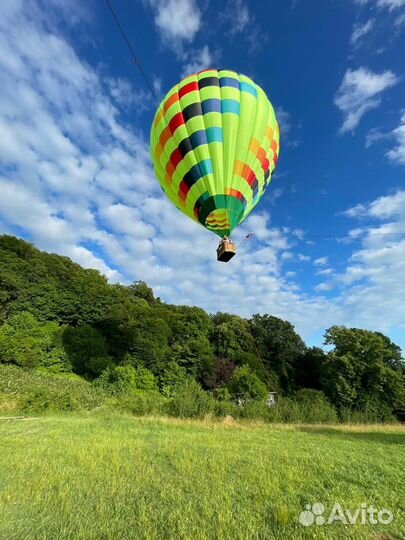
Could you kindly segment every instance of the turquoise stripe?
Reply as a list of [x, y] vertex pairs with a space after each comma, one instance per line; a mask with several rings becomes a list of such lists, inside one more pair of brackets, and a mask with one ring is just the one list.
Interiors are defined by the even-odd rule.
[[213, 169], [211, 160], [209, 159], [205, 159], [207, 160], [203, 160], [197, 164], [202, 174], [200, 175], [203, 176], [214, 173], [213, 172]]
[[250, 84], [246, 82], [240, 82], [240, 91], [244, 91], [249, 93], [253, 95], [253, 96], [257, 98], [257, 91], [255, 87], [254, 87]]
[[238, 101], [230, 99], [223, 99], [221, 102], [221, 111], [223, 114], [226, 113], [233, 113], [239, 115], [240, 115], [240, 104]]
[[208, 143], [217, 142], [223, 142], [223, 135], [222, 128], [218, 127], [211, 127], [206, 129], [206, 134], [208, 142]]

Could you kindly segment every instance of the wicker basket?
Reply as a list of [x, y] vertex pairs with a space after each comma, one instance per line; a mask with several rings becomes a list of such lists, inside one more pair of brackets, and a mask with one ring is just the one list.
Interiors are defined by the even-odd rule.
[[236, 253], [236, 247], [234, 243], [230, 240], [229, 239], [225, 240], [222, 240], [217, 249], [217, 260], [223, 262], [228, 262]]

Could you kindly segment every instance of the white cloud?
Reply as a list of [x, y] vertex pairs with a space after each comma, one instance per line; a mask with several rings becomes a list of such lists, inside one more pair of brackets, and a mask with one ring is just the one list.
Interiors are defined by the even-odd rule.
[[384, 196], [380, 197], [371, 203], [368, 208], [368, 212], [369, 216], [374, 217], [380, 219], [390, 219], [404, 214], [405, 210], [405, 191], [399, 191], [391, 196]]
[[373, 19], [369, 19], [369, 20], [362, 24], [358, 23], [354, 24], [350, 41], [353, 46], [354, 46], [358, 45], [359, 41], [372, 30], [375, 24], [375, 20]]
[[395, 19], [394, 26], [398, 29], [404, 25], [405, 21], [405, 13], [403, 13], [400, 15]]
[[390, 161], [401, 165], [405, 165], [405, 111], [401, 118], [400, 125], [391, 132], [389, 136], [395, 140], [395, 144], [393, 148], [387, 151], [386, 155]]
[[[114, 281], [128, 282], [144, 278], [166, 302], [198, 305], [210, 311], [230, 311], [244, 316], [267, 312], [291, 321], [304, 337], [334, 324], [348, 324], [384, 330], [400, 325], [399, 312], [403, 306], [402, 295], [400, 247], [398, 242], [382, 242], [365, 232], [361, 239], [361, 248], [353, 253], [344, 273], [330, 278], [334, 285], [347, 288], [346, 294], [330, 293], [328, 298], [307, 290], [297, 280], [292, 265], [310, 260], [308, 255], [294, 252], [294, 248], [303, 231], [279, 227], [271, 223], [269, 214], [258, 208], [235, 233], [238, 255], [227, 265], [217, 263], [215, 253], [218, 239], [181, 214], [162, 194], [151, 168], [148, 144], [143, 135], [126, 124], [125, 109], [118, 107], [105, 76], [82, 60], [59, 31], [40, 16], [19, 1], [0, 2], [0, 163], [0, 227], [3, 232], [22, 234], [41, 248], [69, 256], [83, 265], [97, 268]], [[401, 204], [390, 199], [362, 206], [377, 219], [388, 215], [391, 222], [379, 224], [379, 231], [400, 230], [398, 208]], [[320, 257], [316, 263], [318, 270], [326, 266], [325, 257]], [[249, 232], [255, 233], [251, 240], [244, 239]], [[381, 264], [385, 271], [377, 273]]]
[[276, 108], [276, 115], [278, 123], [280, 128], [280, 135], [287, 138], [291, 130], [291, 117], [290, 113], [280, 106]]
[[342, 214], [348, 217], [353, 218], [358, 217], [365, 214], [366, 210], [366, 206], [360, 203], [342, 212]]
[[319, 275], [331, 275], [333, 273], [333, 269], [329, 268], [325, 268], [325, 269], [320, 270], [316, 272], [318, 276]]
[[227, 0], [224, 10], [219, 13], [219, 19], [222, 23], [224, 33], [232, 39], [234, 38], [241, 39], [248, 43], [248, 52], [253, 52], [263, 46], [267, 40], [268, 36], [264, 29], [258, 24], [256, 18], [252, 13], [245, 0]]
[[155, 229], [152, 225], [145, 223], [142, 219], [141, 213], [138, 209], [124, 205], [120, 203], [116, 203], [102, 208], [99, 211], [99, 215], [110, 228], [117, 233], [132, 235], [135, 237], [148, 238], [152, 238], [155, 233]]
[[183, 66], [182, 75], [184, 77], [211, 67], [212, 69], [214, 62], [214, 55], [206, 44], [202, 49], [196, 50], [192, 50], [184, 54], [183, 58], [187, 63]]
[[314, 287], [316, 291], [329, 291], [333, 288], [333, 284], [328, 282], [323, 282]]
[[301, 254], [298, 254], [298, 257], [299, 261], [306, 262], [310, 261], [312, 259], [310, 258], [312, 257]]
[[293, 125], [291, 114], [287, 111], [281, 106], [276, 107], [276, 117], [280, 128], [280, 132], [281, 144], [285, 144], [290, 147], [296, 147], [299, 145], [299, 141], [291, 137]]
[[152, 95], [148, 89], [134, 89], [134, 88], [130, 81], [124, 78], [117, 78], [107, 77], [106, 82], [110, 93], [116, 105], [125, 110], [130, 110], [138, 114], [155, 106]]
[[385, 139], [388, 137], [387, 134], [382, 133], [379, 128], [373, 128], [367, 133], [366, 137], [366, 141], [365, 144], [366, 148], [368, 148], [375, 143]]
[[250, 25], [253, 25], [254, 18], [251, 14], [247, 5], [241, 0], [234, 0], [230, 1], [228, 0], [225, 9], [223, 16], [225, 19], [229, 28], [229, 34], [233, 35], [241, 33], [245, 30], [247, 30]]
[[[368, 204], [359, 204], [346, 210], [343, 214], [352, 218], [363, 218], [365, 217], [381, 219], [390, 219], [402, 215], [405, 211], [405, 191], [398, 190], [395, 194], [386, 196], [381, 196], [374, 201]], [[355, 229], [354, 232], [358, 233], [363, 230]]]
[[344, 121], [339, 133], [353, 132], [366, 112], [379, 106], [381, 101], [380, 94], [385, 90], [396, 84], [398, 80], [394, 73], [388, 70], [381, 73], [375, 73], [363, 67], [356, 70], [347, 69], [341, 84], [335, 96], [334, 103], [342, 112], [344, 116]]
[[175, 48], [184, 42], [192, 42], [194, 38], [201, 26], [201, 12], [194, 0], [148, 0], [155, 13], [155, 23], [159, 30], [163, 41]]
[[380, 129], [374, 128], [369, 131], [366, 137], [366, 148], [368, 148], [372, 145], [383, 140], [387, 145], [387, 142], [394, 141], [394, 145], [384, 153], [388, 159], [388, 160], [395, 164], [401, 165], [405, 165], [405, 111], [403, 111], [401, 117], [399, 126], [388, 132], [382, 132]]
[[318, 258], [313, 261], [315, 265], [322, 266], [326, 265], [328, 262], [328, 257], [325, 256], [323, 257]]
[[359, 4], [363, 4], [374, 3], [377, 7], [382, 8], [387, 8], [390, 10], [392, 10], [405, 6], [405, 0], [354, 0]]

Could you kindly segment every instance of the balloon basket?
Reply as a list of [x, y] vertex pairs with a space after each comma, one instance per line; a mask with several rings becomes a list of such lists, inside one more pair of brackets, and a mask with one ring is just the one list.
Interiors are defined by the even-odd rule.
[[229, 239], [223, 239], [220, 243], [217, 249], [217, 260], [221, 262], [228, 262], [236, 253], [236, 247], [234, 243]]

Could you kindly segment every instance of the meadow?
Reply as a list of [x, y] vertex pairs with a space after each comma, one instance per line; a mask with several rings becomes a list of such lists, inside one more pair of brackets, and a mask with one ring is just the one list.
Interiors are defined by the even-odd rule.
[[[0, 421], [0, 539], [5, 540], [49, 540], [230, 539], [363, 539], [405, 538], [405, 433], [402, 426], [374, 425], [283, 425], [231, 420], [186, 420], [158, 417], [140, 418], [123, 413], [102, 411], [58, 414], [20, 418], [3, 416]], [[345, 509], [355, 510], [364, 503], [393, 511], [394, 519], [390, 525], [355, 524], [301, 525], [299, 518], [305, 504], [324, 503], [326, 517], [336, 501]]]

